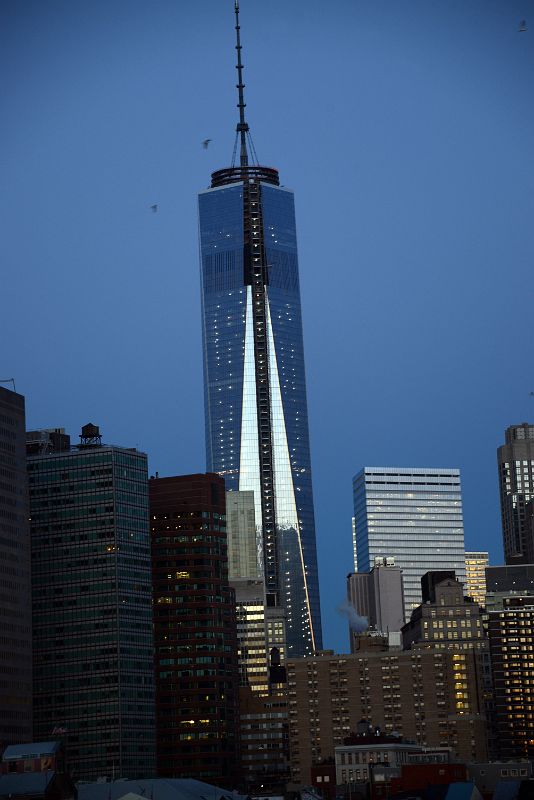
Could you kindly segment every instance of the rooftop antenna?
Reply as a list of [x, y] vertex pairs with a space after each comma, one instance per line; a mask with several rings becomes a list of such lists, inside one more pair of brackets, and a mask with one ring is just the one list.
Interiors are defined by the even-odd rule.
[[241, 52], [242, 48], [240, 40], [239, 7], [239, 2], [236, 0], [234, 6], [236, 23], [235, 27], [236, 33], [237, 68], [238, 76], [238, 85], [237, 83], [239, 101], [237, 105], [239, 109], [239, 122], [236, 128], [237, 136], [240, 136], [240, 164], [242, 168], [248, 166], [247, 135], [249, 127], [245, 120], [244, 84], [243, 81], [243, 65], [241, 59]]

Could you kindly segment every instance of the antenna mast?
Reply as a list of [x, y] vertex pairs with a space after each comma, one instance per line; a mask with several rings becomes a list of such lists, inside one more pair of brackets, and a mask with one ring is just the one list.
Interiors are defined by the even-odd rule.
[[242, 168], [248, 166], [247, 135], [249, 127], [245, 120], [244, 84], [243, 81], [243, 65], [241, 59], [241, 52], [242, 48], [240, 40], [239, 9], [239, 1], [235, 0], [236, 38], [238, 84], [237, 84], [239, 100], [238, 104], [239, 112], [239, 122], [236, 128], [237, 133], [240, 137], [240, 164]]

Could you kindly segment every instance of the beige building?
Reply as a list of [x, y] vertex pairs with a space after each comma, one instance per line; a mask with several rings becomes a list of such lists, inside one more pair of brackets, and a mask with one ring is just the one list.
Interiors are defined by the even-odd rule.
[[323, 651], [310, 658], [288, 660], [289, 720], [291, 779], [296, 784], [310, 784], [312, 764], [331, 757], [363, 718], [386, 734], [397, 733], [404, 738], [428, 747], [450, 747], [454, 756], [466, 761], [486, 760], [487, 754], [484, 716], [477, 686], [477, 658], [474, 650], [459, 651], [425, 646], [408, 651], [388, 650], [386, 637], [374, 635], [361, 635], [359, 652], [348, 655], [336, 655], [331, 651]]
[[431, 644], [436, 647], [444, 648], [452, 646], [460, 650], [471, 649], [480, 645], [485, 647], [485, 639], [482, 621], [483, 610], [481, 606], [470, 600], [464, 598], [463, 585], [454, 578], [448, 577], [433, 586], [433, 599], [417, 607], [412, 613], [411, 618], [402, 629], [403, 647], [408, 650], [414, 643]]
[[489, 564], [489, 552], [474, 551], [468, 552], [466, 551], [465, 555], [466, 569], [466, 584], [465, 588], [466, 594], [474, 600], [478, 604], [485, 607], [486, 603], [486, 575], [485, 571]]
[[233, 491], [226, 493], [226, 509], [228, 552], [228, 568], [230, 581], [242, 578], [262, 578], [262, 573], [259, 556], [258, 556], [260, 544], [257, 539], [255, 520], [254, 491]]

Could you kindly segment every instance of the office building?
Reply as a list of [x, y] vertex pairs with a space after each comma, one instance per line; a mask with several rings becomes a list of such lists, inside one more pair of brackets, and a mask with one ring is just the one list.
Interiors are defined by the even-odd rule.
[[354, 609], [356, 616], [349, 612], [349, 628], [351, 647], [351, 652], [354, 652], [354, 636], [367, 627], [371, 630], [388, 634], [400, 631], [404, 623], [404, 600], [402, 576], [402, 571], [396, 566], [393, 558], [376, 559], [372, 570], [368, 573], [361, 572], [351, 573], [347, 576], [347, 598], [349, 605], [349, 610]]
[[484, 607], [486, 602], [486, 577], [485, 573], [486, 569], [489, 565], [489, 553], [482, 551], [466, 551], [465, 555], [466, 571], [466, 581], [465, 590], [466, 594], [474, 600], [474, 602]]
[[534, 597], [516, 595], [502, 598], [502, 608], [488, 611], [488, 632], [492, 665], [495, 712], [495, 720], [498, 736], [499, 757], [503, 760], [534, 757]]
[[261, 539], [263, 576], [266, 590], [266, 604], [273, 619], [272, 630], [284, 629], [288, 655], [303, 656], [321, 647], [321, 631], [313, 501], [294, 203], [293, 191], [280, 185], [278, 170], [255, 163], [245, 114], [244, 91], [238, 11], [236, 4], [239, 106], [240, 114], [236, 138], [240, 162], [212, 173], [211, 187], [199, 194], [199, 220], [201, 265], [203, 353], [204, 357], [207, 469], [224, 477], [228, 490], [254, 491], [256, 528]]
[[[335, 751], [356, 728], [362, 719], [386, 735], [396, 734], [425, 747], [450, 747], [454, 758], [462, 761], [485, 760], [487, 756], [484, 712], [478, 700], [475, 651], [439, 650], [430, 646], [410, 651], [388, 649], [387, 638], [369, 634], [359, 636], [360, 650], [351, 655], [336, 655], [331, 651], [324, 651], [310, 658], [289, 660], [287, 666], [288, 673], [291, 776], [293, 783], [310, 784], [312, 764], [334, 757]], [[466, 684], [466, 690], [473, 699], [468, 709], [455, 688], [458, 683]]]
[[503, 539], [505, 559], [507, 564], [534, 562], [534, 542], [528, 521], [526, 505], [534, 498], [534, 425], [525, 422], [519, 425], [510, 426], [505, 433], [505, 443], [497, 450]]
[[266, 620], [264, 600], [264, 585], [263, 580], [236, 579], [230, 582], [235, 594], [238, 655], [240, 686], [248, 686], [255, 692], [266, 694], [269, 688], [268, 657], [266, 641]]
[[225, 488], [224, 480], [216, 474], [197, 474], [176, 477], [150, 478], [149, 486], [152, 543], [158, 775], [165, 777], [189, 777], [231, 788], [235, 787], [237, 766], [238, 676], [235, 606], [234, 594], [228, 582]]
[[25, 402], [23, 396], [0, 386], [0, 570], [2, 574], [0, 588], [0, 745], [32, 741], [32, 666], [31, 565], [28, 488], [25, 453]]
[[[69, 771], [76, 780], [93, 780], [101, 776], [134, 778], [155, 775], [155, 722], [151, 571], [148, 504], [147, 456], [135, 450], [103, 444], [97, 425], [84, 425], [78, 446], [67, 449], [64, 434], [56, 440], [60, 451], [51, 453], [49, 441], [43, 454], [29, 454], [27, 461], [30, 488], [34, 650], [34, 726], [36, 741], [46, 742], [54, 737], [54, 727], [64, 731]], [[37, 440], [32, 432], [30, 443]]]
[[410, 617], [412, 610], [421, 603], [421, 577], [429, 570], [454, 570], [460, 582], [465, 582], [465, 554], [460, 474], [458, 469], [365, 467], [354, 478], [353, 483], [358, 571], [368, 572], [377, 557], [394, 557], [396, 565], [401, 568], [403, 575], [406, 620]]
[[[425, 602], [413, 610], [410, 620], [402, 627], [403, 649], [410, 649], [415, 643], [430, 644], [439, 648], [453, 647], [460, 650], [486, 647], [483, 625], [483, 608], [468, 597], [464, 597], [462, 584], [456, 580], [453, 572], [451, 576], [437, 581]], [[468, 698], [465, 698], [467, 707], [469, 707]]]

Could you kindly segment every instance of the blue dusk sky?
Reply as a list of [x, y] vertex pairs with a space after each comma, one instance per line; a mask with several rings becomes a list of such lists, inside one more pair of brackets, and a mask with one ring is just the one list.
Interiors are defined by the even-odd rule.
[[[532, 308], [534, 232], [534, 2], [530, 0], [289, 0], [241, 0], [241, 14], [248, 118], [260, 162], [280, 169], [282, 182], [295, 190], [324, 639], [325, 646], [347, 651], [346, 621], [337, 610], [345, 594], [345, 576], [351, 569], [352, 476], [363, 466], [459, 467], [462, 471], [466, 547], [490, 550], [492, 564], [503, 562], [495, 452], [508, 425], [534, 419]], [[168, 475], [205, 471], [203, 397], [196, 193], [208, 186], [211, 171], [229, 165], [233, 148], [236, 108], [233, 0], [3, 0], [0, 9], [2, 274], [0, 312], [0, 378], [15, 377], [17, 389], [26, 396], [28, 427], [65, 427], [76, 440], [82, 423], [99, 423], [106, 441], [147, 451], [151, 472]], [[521, 19], [527, 19], [527, 32], [517, 32]]]

